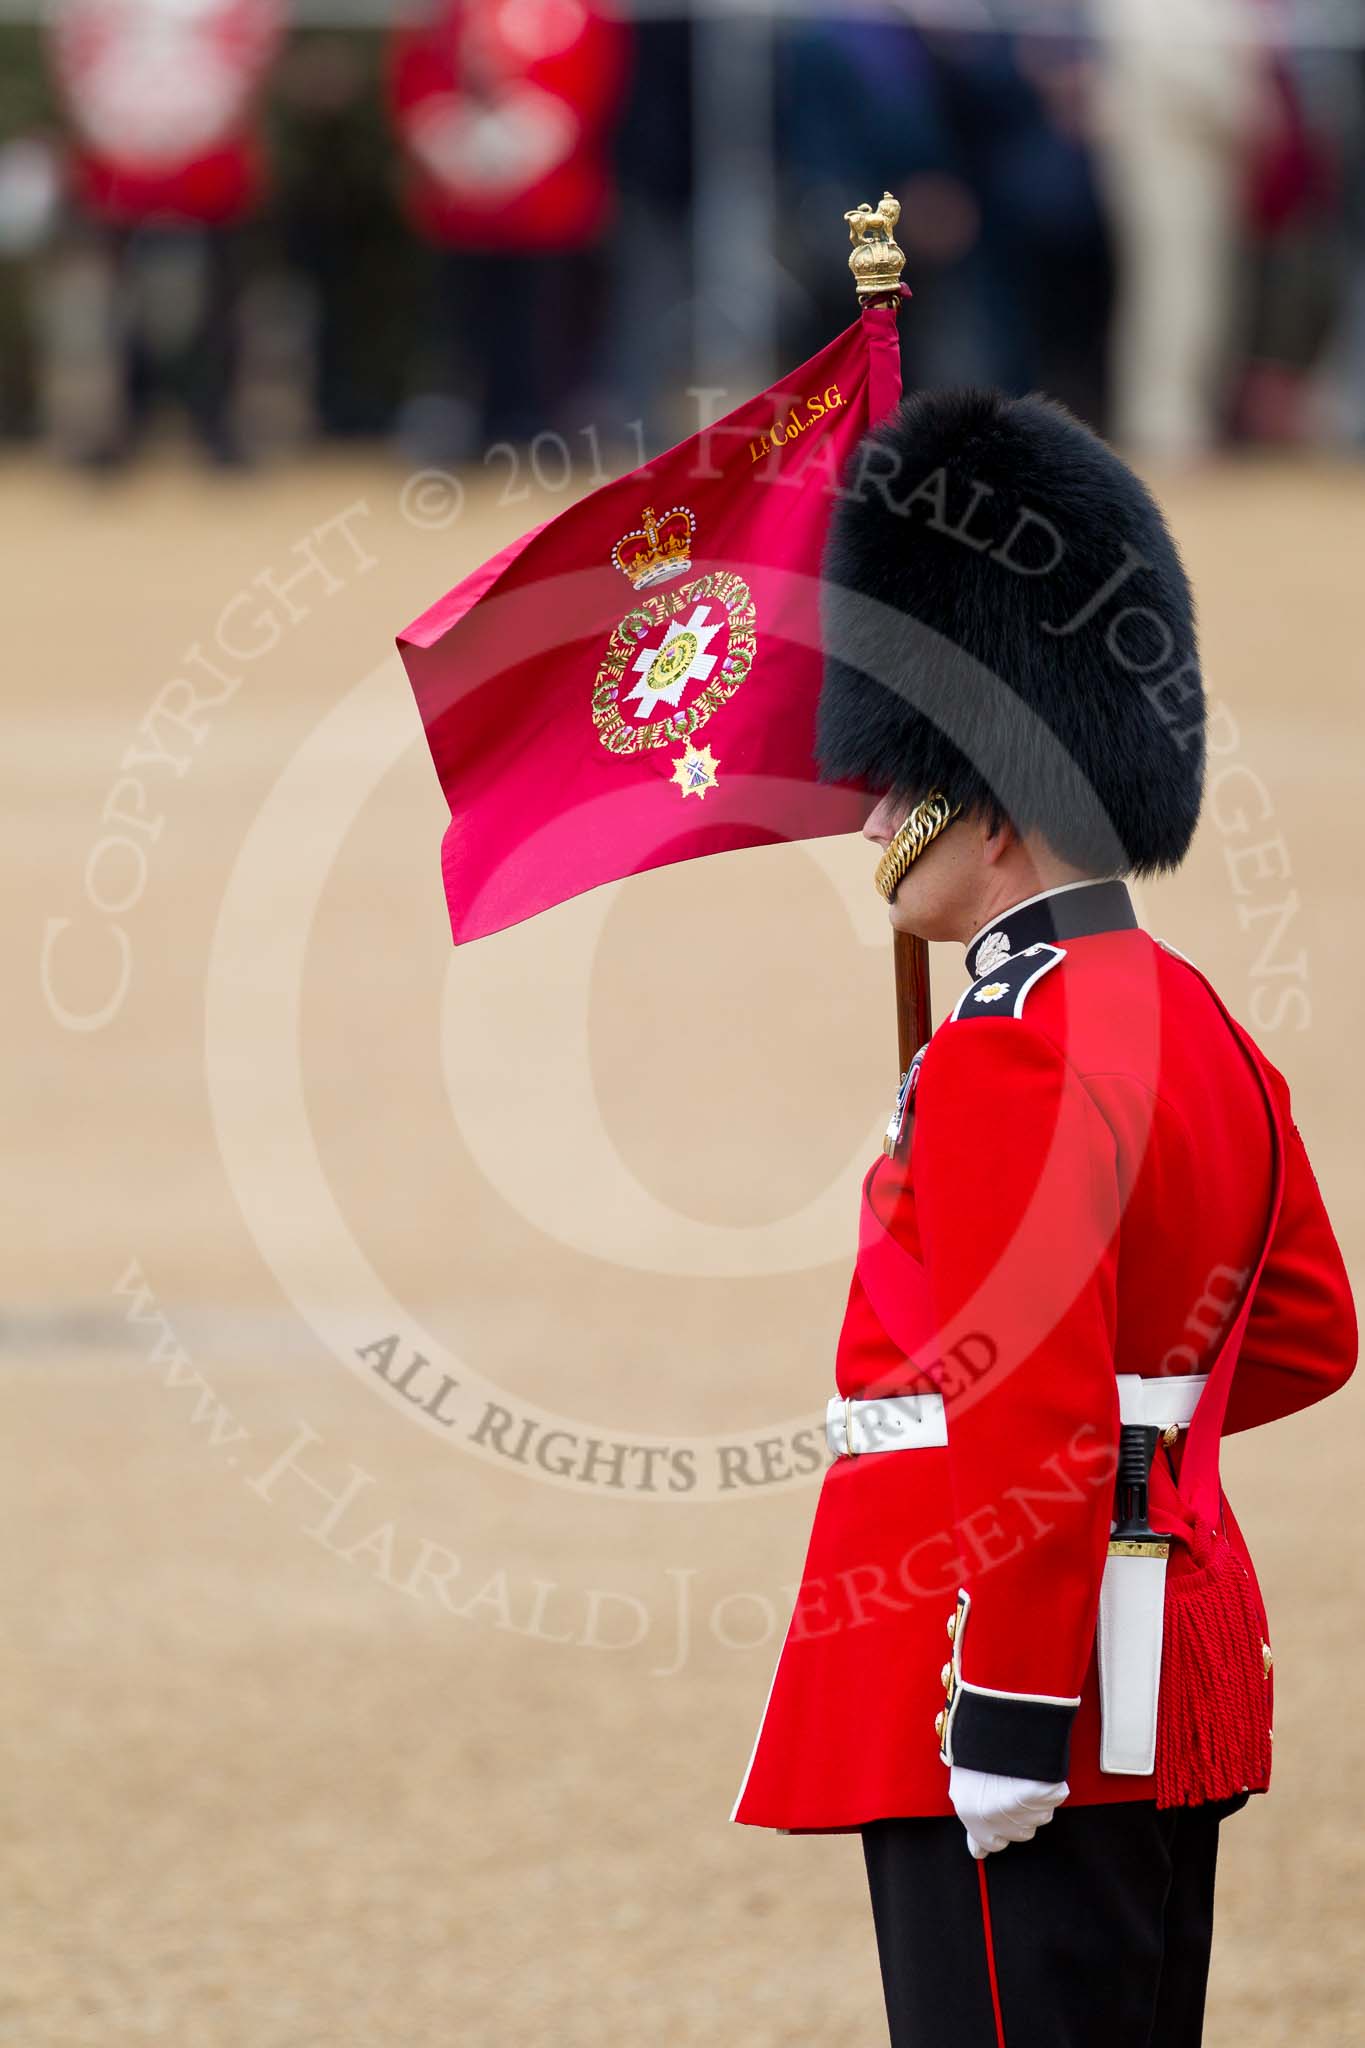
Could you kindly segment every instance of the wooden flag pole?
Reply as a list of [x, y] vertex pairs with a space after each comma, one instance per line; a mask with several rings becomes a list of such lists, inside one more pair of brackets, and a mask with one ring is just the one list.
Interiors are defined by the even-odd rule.
[[[853, 247], [848, 263], [855, 280], [860, 307], [881, 303], [899, 304], [902, 293], [900, 278], [905, 259], [894, 238], [901, 207], [888, 191], [875, 210], [865, 203], [845, 214]], [[929, 1040], [932, 1029], [928, 951], [926, 941], [906, 932], [894, 933], [893, 959], [896, 1000], [899, 1072], [904, 1075], [917, 1051]]]
[[899, 1069], [902, 1075], [908, 1069], [916, 1053], [928, 1040], [932, 1031], [931, 999], [928, 948], [924, 939], [898, 930], [893, 936], [893, 957], [896, 1000]]

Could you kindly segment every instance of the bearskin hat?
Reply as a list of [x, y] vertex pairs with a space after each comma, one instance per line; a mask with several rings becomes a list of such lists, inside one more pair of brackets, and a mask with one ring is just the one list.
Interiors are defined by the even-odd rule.
[[830, 525], [823, 567], [822, 622], [825, 662], [815, 753], [822, 778], [917, 800], [937, 788], [952, 802], [1040, 833], [1058, 855], [1089, 873], [1142, 874], [1178, 865], [1195, 830], [1203, 787], [1205, 710], [1190, 590], [1174, 542], [1149, 491], [1109, 447], [1058, 403], [979, 389], [914, 394], [864, 438], [844, 476]]

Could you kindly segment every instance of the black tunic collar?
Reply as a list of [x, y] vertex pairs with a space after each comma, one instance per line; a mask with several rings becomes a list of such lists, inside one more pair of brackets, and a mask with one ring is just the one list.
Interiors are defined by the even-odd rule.
[[1064, 886], [1028, 899], [1004, 912], [974, 937], [967, 950], [966, 965], [972, 982], [998, 969], [1008, 959], [1034, 944], [1094, 935], [1113, 930], [1135, 929], [1138, 923], [1126, 885], [1122, 881], [1112, 879]]

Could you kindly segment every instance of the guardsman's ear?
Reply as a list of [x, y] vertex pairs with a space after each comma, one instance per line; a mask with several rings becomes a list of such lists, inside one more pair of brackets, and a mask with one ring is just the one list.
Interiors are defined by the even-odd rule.
[[1002, 816], [992, 823], [986, 816], [977, 822], [982, 855], [988, 865], [995, 865], [1012, 848], [1020, 843], [1019, 836], [1012, 824]]

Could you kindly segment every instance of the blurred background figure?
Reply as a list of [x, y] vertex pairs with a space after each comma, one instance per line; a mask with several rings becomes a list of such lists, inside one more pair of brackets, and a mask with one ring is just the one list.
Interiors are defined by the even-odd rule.
[[[386, 41], [380, 33], [333, 28], [300, 30], [291, 36], [271, 79], [272, 148], [276, 166], [273, 201], [258, 256], [247, 324], [250, 411], [267, 439], [379, 440], [389, 434], [405, 393], [412, 343], [419, 253], [401, 215], [392, 128], [384, 104]], [[261, 388], [267, 364], [274, 403], [265, 402]]]
[[9, 64], [14, 39], [12, 30], [0, 47], [0, 444], [30, 439], [39, 429], [38, 364], [30, 310], [29, 280], [55, 234], [60, 215], [62, 180], [59, 140], [52, 127], [43, 78], [38, 67]]
[[1233, 349], [1246, 286], [1245, 201], [1254, 146], [1273, 118], [1269, 66], [1256, 34], [1266, 19], [1256, 0], [1094, 0], [1101, 64], [1099, 123], [1101, 154], [1118, 255], [1118, 300], [1112, 338], [1112, 430], [1134, 453], [1179, 459], [1199, 456], [1218, 438], [1234, 372]]
[[1342, 302], [1329, 359], [1330, 396], [1326, 428], [1329, 439], [1334, 433], [1365, 449], [1365, 49], [1354, 50], [1339, 70], [1341, 89], [1337, 102], [1343, 140], [1343, 202], [1339, 225], [1339, 245], [1344, 274]]
[[393, 41], [391, 83], [394, 120], [405, 163], [407, 217], [438, 253], [428, 319], [430, 394], [408, 410], [407, 432], [425, 454], [449, 459], [496, 440], [521, 441], [564, 424], [575, 389], [591, 379], [600, 343], [601, 241], [617, 202], [608, 139], [623, 106], [629, 41], [622, 21], [578, 0], [435, 0], [427, 13], [398, 27]]
[[162, 392], [179, 395], [205, 453], [218, 462], [234, 462], [241, 451], [233, 409], [238, 356], [243, 224], [262, 202], [266, 169], [254, 126], [256, 97], [283, 29], [279, 0], [58, 0], [51, 31], [51, 53], [72, 133], [71, 184], [91, 260], [84, 282], [90, 299], [103, 299], [103, 320], [85, 320], [85, 336], [102, 340], [109, 376], [101, 400], [75, 428], [74, 454], [104, 466], [125, 460], [140, 439]]
[[1309, 371], [1320, 357], [1330, 329], [1334, 294], [1333, 211], [1339, 199], [1337, 162], [1328, 135], [1311, 102], [1312, 64], [1273, 50], [1266, 55], [1259, 123], [1251, 154], [1246, 196], [1250, 250], [1242, 372], [1232, 400], [1231, 429], [1239, 438], [1293, 444], [1305, 437]]
[[1365, 50], [1285, 46], [1273, 59], [1274, 121], [1254, 169], [1255, 262], [1246, 369], [1235, 424], [1241, 437], [1291, 445], [1303, 441], [1359, 443], [1365, 439]]
[[694, 371], [694, 172], [696, 100], [692, 23], [683, 17], [649, 13], [633, 21], [629, 77], [613, 140], [612, 163], [618, 194], [611, 248], [630, 252], [611, 261], [601, 417], [608, 434], [638, 420], [640, 434], [653, 446], [665, 446], [695, 429], [695, 414], [677, 404]]

